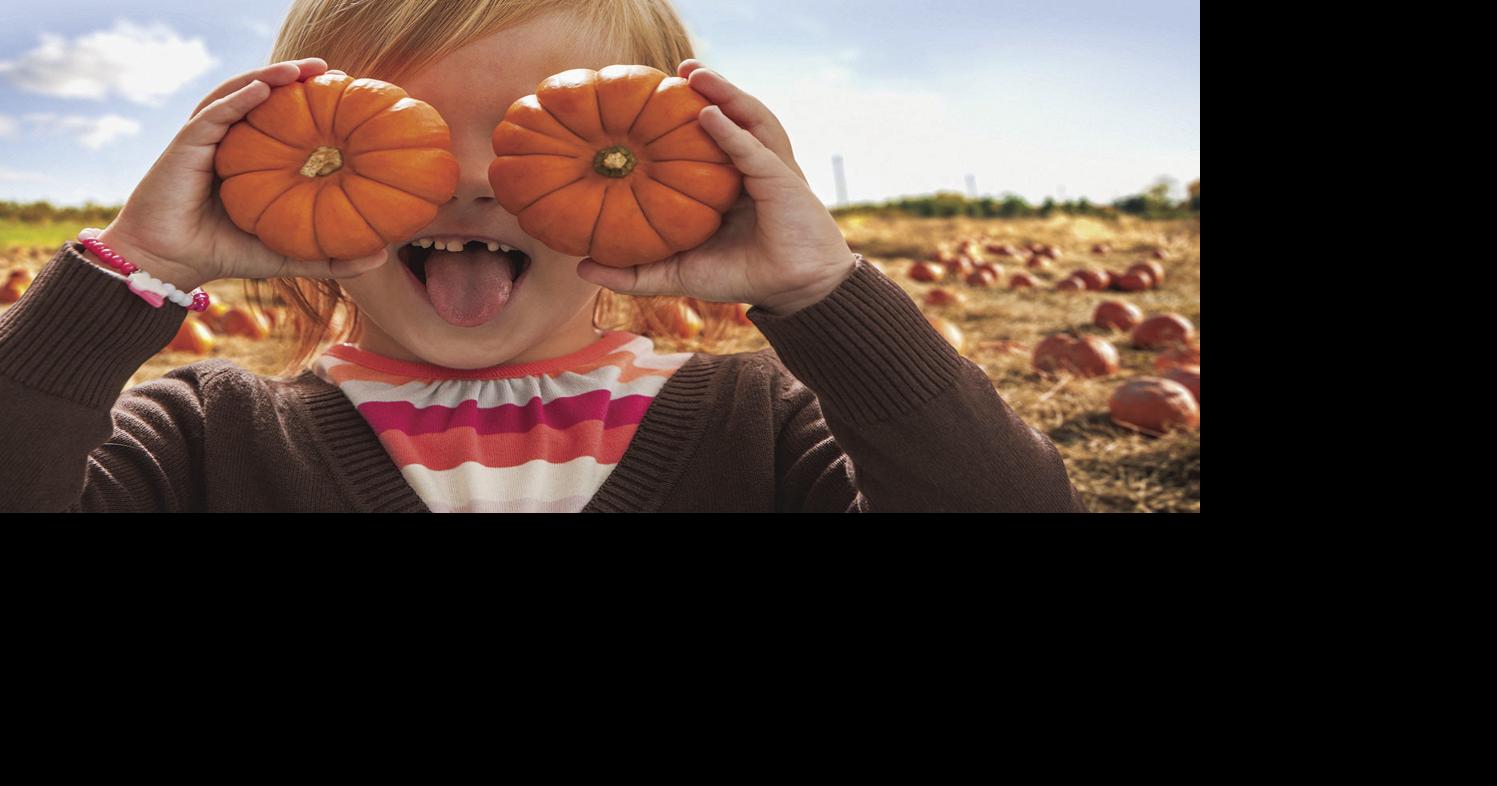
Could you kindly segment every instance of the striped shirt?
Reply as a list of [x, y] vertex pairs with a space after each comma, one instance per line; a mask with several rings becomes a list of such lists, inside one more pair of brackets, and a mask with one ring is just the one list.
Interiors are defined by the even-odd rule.
[[367, 422], [413, 489], [433, 512], [577, 512], [587, 504], [622, 457], [650, 403], [671, 375], [691, 357], [691, 353], [657, 354], [650, 338], [624, 331], [612, 331], [579, 352], [549, 360], [466, 371], [395, 360], [340, 343], [330, 348], [313, 364], [314, 374], [341, 389]]

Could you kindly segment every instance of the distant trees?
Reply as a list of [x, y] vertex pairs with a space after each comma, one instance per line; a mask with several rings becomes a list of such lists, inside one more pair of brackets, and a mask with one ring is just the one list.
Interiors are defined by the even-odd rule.
[[1200, 215], [1200, 180], [1194, 180], [1186, 186], [1187, 200], [1177, 202], [1169, 196], [1177, 182], [1168, 178], [1161, 178], [1142, 193], [1115, 200], [1110, 206], [1098, 206], [1083, 198], [1061, 202], [1049, 197], [1037, 207], [1016, 194], [1005, 194], [1000, 197], [969, 198], [957, 192], [941, 191], [931, 195], [898, 198], [880, 203], [860, 203], [833, 209], [835, 215], [889, 212], [900, 212], [921, 217], [944, 218], [959, 216], [986, 218], [1048, 217], [1057, 213], [1105, 217], [1127, 214], [1148, 218], [1181, 218]]
[[0, 220], [12, 220], [30, 223], [67, 222], [82, 222], [102, 225], [113, 220], [119, 210], [119, 206], [104, 206], [89, 202], [80, 207], [67, 206], [57, 207], [46, 201], [23, 203], [0, 200]]

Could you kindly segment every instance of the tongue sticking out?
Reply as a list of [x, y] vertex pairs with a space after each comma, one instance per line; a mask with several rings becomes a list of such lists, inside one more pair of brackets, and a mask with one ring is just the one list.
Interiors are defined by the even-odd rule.
[[434, 308], [443, 319], [456, 326], [472, 327], [484, 324], [494, 317], [509, 299], [515, 278], [515, 262], [507, 255], [474, 246], [458, 252], [433, 251], [425, 262], [426, 286], [428, 296]]

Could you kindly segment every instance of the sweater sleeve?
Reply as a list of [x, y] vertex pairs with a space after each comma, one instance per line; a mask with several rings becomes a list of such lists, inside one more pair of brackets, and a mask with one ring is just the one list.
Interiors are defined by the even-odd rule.
[[1024, 423], [999, 395], [984, 370], [956, 352], [928, 322], [903, 289], [859, 257], [854, 272], [823, 300], [783, 318], [753, 307], [748, 313], [790, 373], [814, 395], [786, 394], [790, 409], [780, 433], [782, 504], [789, 509], [903, 511], [1080, 512], [1085, 508], [1070, 482], [1061, 456], [1049, 439]]
[[19, 301], [0, 316], [0, 431], [0, 511], [153, 511], [186, 509], [192, 495], [191, 452], [202, 432], [202, 412], [195, 374], [187, 367], [119, 395], [132, 374], [173, 339], [187, 312], [171, 302], [156, 309], [129, 291], [121, 278], [80, 256], [81, 246], [69, 242], [46, 265]]

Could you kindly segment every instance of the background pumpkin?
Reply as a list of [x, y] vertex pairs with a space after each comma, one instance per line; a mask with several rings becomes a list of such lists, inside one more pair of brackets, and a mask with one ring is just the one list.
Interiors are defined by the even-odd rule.
[[1195, 335], [1194, 325], [1186, 318], [1178, 314], [1169, 313], [1153, 316], [1139, 324], [1133, 329], [1132, 340], [1135, 346], [1142, 349], [1165, 349], [1180, 345], [1188, 345]]
[[231, 221], [244, 231], [257, 235], [267, 248], [296, 259], [351, 259], [374, 253], [386, 245], [403, 243], [434, 219], [439, 206], [451, 199], [457, 185], [458, 165], [451, 153], [451, 130], [432, 106], [410, 97], [400, 87], [378, 80], [327, 74], [272, 89], [270, 96], [227, 132], [215, 155], [215, 169], [223, 181], [218, 192]]
[[521, 229], [561, 254], [589, 257], [608, 267], [629, 267], [657, 261], [702, 244], [719, 229], [724, 215], [741, 196], [742, 175], [697, 120], [698, 113], [710, 103], [681, 79], [644, 65], [613, 65], [598, 71], [577, 68], [542, 80], [534, 94], [515, 101], [493, 133], [494, 160], [489, 167], [490, 182], [501, 206], [518, 217]]
[[1132, 329], [1142, 321], [1144, 312], [1136, 306], [1123, 301], [1109, 300], [1099, 304], [1093, 315], [1093, 324], [1102, 329], [1127, 331]]
[[1199, 407], [1190, 390], [1176, 381], [1154, 377], [1139, 377], [1127, 381], [1116, 389], [1109, 401], [1109, 411], [1112, 420], [1119, 425], [1150, 435], [1159, 436], [1174, 428], [1192, 429], [1199, 425], [1200, 419]]
[[926, 315], [927, 322], [959, 353], [963, 352], [966, 342], [964, 332], [954, 323], [941, 317]]

